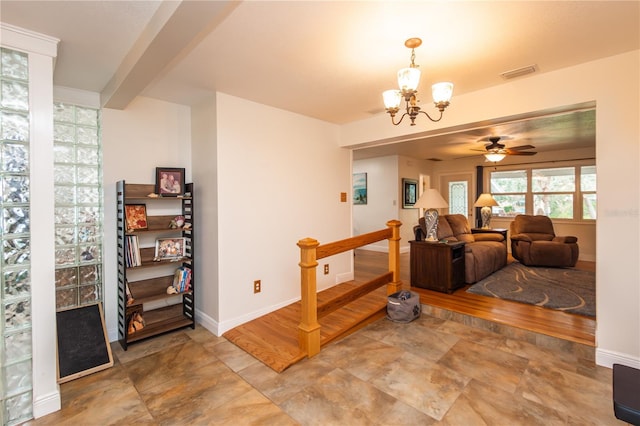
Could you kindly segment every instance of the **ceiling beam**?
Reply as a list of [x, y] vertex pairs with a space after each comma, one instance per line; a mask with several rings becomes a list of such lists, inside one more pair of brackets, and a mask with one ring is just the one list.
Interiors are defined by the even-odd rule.
[[191, 50], [241, 3], [237, 1], [185, 1], [176, 2], [162, 2], [158, 9], [101, 93], [101, 105], [106, 108], [123, 109], [150, 84], [165, 73]]

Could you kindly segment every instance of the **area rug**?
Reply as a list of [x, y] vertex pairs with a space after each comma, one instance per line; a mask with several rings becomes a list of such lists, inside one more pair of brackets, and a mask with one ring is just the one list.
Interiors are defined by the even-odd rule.
[[564, 268], [530, 267], [514, 262], [471, 286], [466, 292], [519, 302], [572, 313], [595, 317], [595, 272]]

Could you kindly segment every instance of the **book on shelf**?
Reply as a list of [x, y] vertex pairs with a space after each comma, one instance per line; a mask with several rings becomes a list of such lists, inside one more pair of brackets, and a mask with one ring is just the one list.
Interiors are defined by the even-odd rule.
[[126, 238], [126, 246], [125, 261], [127, 267], [132, 267], [141, 266], [142, 262], [141, 261], [139, 244], [138, 235], [127, 235]]
[[177, 268], [174, 274], [173, 284], [172, 284], [176, 291], [179, 293], [190, 291], [191, 285], [191, 281], [192, 271], [190, 267], [182, 266]]

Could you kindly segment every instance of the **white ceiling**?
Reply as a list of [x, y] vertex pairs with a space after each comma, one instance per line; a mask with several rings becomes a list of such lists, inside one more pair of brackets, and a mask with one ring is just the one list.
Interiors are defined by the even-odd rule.
[[[446, 114], [455, 114], [455, 95], [504, 83], [501, 72], [535, 64], [538, 74], [640, 48], [640, 2], [636, 1], [250, 1], [25, 1], [1, 0], [0, 17], [3, 22], [61, 39], [53, 84], [101, 93], [104, 106], [123, 109], [137, 94], [191, 106], [216, 91], [339, 124], [369, 117], [382, 111], [381, 91], [394, 87], [396, 70], [409, 64], [410, 51], [402, 45], [408, 37], [421, 37], [424, 44], [416, 50], [416, 63], [422, 67], [422, 103], [430, 106], [429, 84], [445, 80], [455, 82], [454, 97]], [[507, 134], [525, 131], [514, 126], [447, 136], [451, 146], [454, 138], [481, 138], [491, 133]], [[430, 150], [422, 150], [418, 158], [459, 154], [437, 152], [438, 144], [431, 144]]]

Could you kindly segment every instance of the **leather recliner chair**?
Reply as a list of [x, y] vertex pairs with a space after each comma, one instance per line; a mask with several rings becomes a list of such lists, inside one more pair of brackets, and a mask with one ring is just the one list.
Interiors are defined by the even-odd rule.
[[525, 265], [529, 266], [574, 267], [580, 255], [576, 236], [556, 236], [551, 219], [547, 216], [537, 215], [517, 215], [510, 225], [511, 253], [513, 257]]

